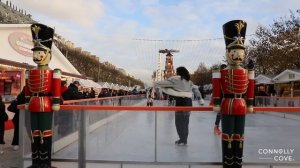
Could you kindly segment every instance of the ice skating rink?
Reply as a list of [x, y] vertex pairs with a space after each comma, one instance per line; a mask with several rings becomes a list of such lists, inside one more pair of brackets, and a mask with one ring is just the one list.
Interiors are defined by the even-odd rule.
[[[216, 113], [210, 112], [192, 112], [190, 118], [190, 130], [187, 146], [177, 146], [173, 143], [178, 139], [175, 127], [174, 112], [135, 112], [126, 111], [118, 113], [120, 114], [112, 120], [88, 134], [86, 141], [86, 160], [107, 161], [158, 162], [178, 162], [197, 163], [201, 162], [210, 164], [221, 163], [221, 138], [213, 134], [213, 129]], [[247, 114], [246, 119], [244, 151], [244, 162], [249, 163], [293, 163], [300, 162], [300, 121], [295, 119], [290, 119], [272, 115], [265, 113]], [[78, 144], [76, 140], [75, 142], [53, 154], [54, 159], [78, 159]], [[160, 106], [160, 102], [155, 102], [155, 105]]]

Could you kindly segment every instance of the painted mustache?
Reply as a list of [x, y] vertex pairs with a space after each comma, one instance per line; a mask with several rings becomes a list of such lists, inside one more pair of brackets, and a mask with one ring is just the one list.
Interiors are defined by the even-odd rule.
[[37, 58], [32, 59], [35, 61], [41, 61], [43, 59], [41, 58], [39, 59]]
[[242, 59], [240, 58], [235, 58], [232, 60], [237, 61], [242, 61]]

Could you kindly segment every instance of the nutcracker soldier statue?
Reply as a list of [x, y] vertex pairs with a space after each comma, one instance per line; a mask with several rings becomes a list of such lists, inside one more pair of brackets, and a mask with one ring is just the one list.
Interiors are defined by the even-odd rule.
[[34, 45], [33, 52], [33, 60], [37, 65], [37, 67], [26, 71], [25, 80], [26, 84], [25, 91], [25, 109], [30, 111], [31, 126], [32, 150], [32, 165], [28, 168], [51, 168], [51, 160], [52, 138], [52, 125], [53, 111], [58, 111], [60, 108], [60, 97], [61, 75], [61, 70], [57, 69], [51, 70], [48, 66], [52, 56], [51, 53], [52, 42], [54, 34], [54, 29], [44, 25], [40, 24], [31, 24], [31, 31]]
[[[254, 79], [253, 62], [250, 60], [246, 70], [241, 65], [245, 57], [245, 47], [244, 45], [247, 23], [241, 20], [234, 20], [223, 24], [223, 30], [226, 47], [226, 54], [227, 66], [225, 69], [213, 71], [213, 93], [214, 105], [213, 107], [215, 112], [221, 112], [222, 116], [222, 156], [223, 168], [241, 168], [242, 166], [243, 148], [244, 138], [245, 116], [246, 112], [253, 113], [254, 84]], [[220, 101], [221, 93], [223, 97], [222, 101]]]

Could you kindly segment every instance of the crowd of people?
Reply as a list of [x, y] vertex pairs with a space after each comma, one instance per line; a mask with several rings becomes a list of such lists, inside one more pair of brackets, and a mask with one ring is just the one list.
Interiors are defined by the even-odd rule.
[[137, 91], [137, 89], [135, 87], [133, 90], [129, 90], [129, 91], [121, 89], [115, 88], [100, 88], [102, 89], [96, 91], [93, 87], [89, 87], [91, 88], [81, 86], [80, 82], [79, 81], [75, 81], [68, 86], [67, 85], [66, 81], [62, 81], [61, 85], [61, 89], [62, 99], [65, 100], [70, 100], [83, 99], [94, 98], [98, 97], [99, 98], [106, 97], [123, 96], [128, 95], [145, 94], [145, 92], [141, 91]]
[[95, 98], [95, 90], [92, 88], [84, 88], [80, 85], [79, 81], [75, 81], [72, 83], [67, 87], [67, 85], [66, 81], [62, 81], [61, 86], [61, 91], [62, 99], [65, 100], [73, 100], [80, 99], [91, 98]]
[[[66, 81], [61, 81], [61, 105], [63, 101], [72, 100], [84, 99], [93, 98], [97, 98], [119, 96], [139, 94], [146, 94], [143, 92], [138, 92], [136, 88], [131, 91], [119, 90], [106, 88], [102, 88], [97, 94], [93, 87], [88, 88], [81, 86], [80, 81], [75, 81], [69, 84], [68, 86]], [[23, 87], [22, 91], [17, 95], [16, 99], [11, 102], [7, 109], [14, 114], [12, 120], [14, 127], [13, 138], [11, 143], [13, 150], [19, 150], [19, 110], [16, 105], [25, 104], [25, 87]], [[7, 122], [9, 118], [6, 112], [6, 108], [4, 102], [2, 101], [2, 97], [0, 94], [0, 154], [4, 154], [4, 148], [5, 140], [4, 142], [5, 128], [5, 122]], [[64, 120], [64, 122], [58, 122], [61, 123], [66, 123], [66, 125], [58, 125], [58, 134], [64, 134], [68, 129], [68, 127], [72, 127], [73, 117], [72, 113], [65, 112], [60, 114], [60, 120]]]

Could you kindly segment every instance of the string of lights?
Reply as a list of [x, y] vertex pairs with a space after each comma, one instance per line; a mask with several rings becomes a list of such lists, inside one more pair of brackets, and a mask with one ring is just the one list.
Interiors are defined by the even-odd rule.
[[[150, 41], [165, 42], [193, 42], [206, 41], [221, 40], [225, 39], [222, 37], [218, 37], [216, 38], [200, 39], [192, 39], [176, 40], [169, 40], [171, 39], [167, 40], [159, 39], [155, 39], [139, 38], [134, 38], [131, 40], [142, 41]], [[256, 34], [248, 34], [250, 35], [246, 35], [246, 37], [253, 36]]]

